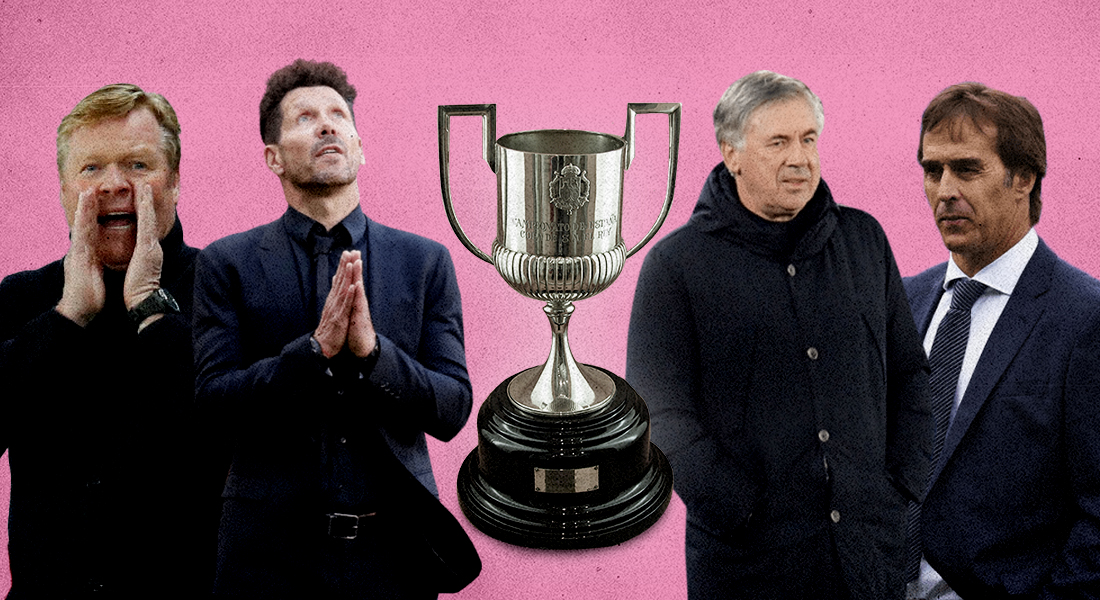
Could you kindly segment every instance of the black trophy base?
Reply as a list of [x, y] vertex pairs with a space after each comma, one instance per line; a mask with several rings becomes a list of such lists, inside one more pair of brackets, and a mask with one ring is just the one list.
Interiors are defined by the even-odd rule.
[[465, 459], [458, 477], [458, 496], [463, 513], [482, 532], [504, 542], [531, 548], [572, 549], [611, 546], [630, 539], [654, 524], [667, 508], [672, 492], [672, 470], [665, 456], [649, 440], [649, 415], [643, 399], [621, 378], [605, 370], [615, 383], [616, 392], [608, 403], [590, 412], [573, 415], [555, 415], [523, 409], [508, 398], [507, 388], [512, 377], [502, 383], [490, 394], [478, 413], [479, 446]]

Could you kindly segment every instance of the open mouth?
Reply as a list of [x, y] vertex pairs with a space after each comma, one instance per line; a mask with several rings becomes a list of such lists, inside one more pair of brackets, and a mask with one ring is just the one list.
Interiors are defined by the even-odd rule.
[[314, 156], [337, 155], [343, 154], [342, 150], [336, 146], [328, 146], [322, 149]]
[[124, 228], [136, 225], [137, 218], [135, 213], [125, 212], [115, 212], [98, 216], [97, 221], [100, 226], [107, 228]]

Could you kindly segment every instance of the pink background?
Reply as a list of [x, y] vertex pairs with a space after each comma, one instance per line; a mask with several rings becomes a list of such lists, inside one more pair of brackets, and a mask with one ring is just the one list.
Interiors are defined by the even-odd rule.
[[[68, 235], [58, 200], [54, 139], [58, 122], [81, 98], [103, 84], [124, 81], [164, 94], [177, 110], [184, 130], [180, 211], [188, 243], [197, 246], [277, 218], [286, 207], [277, 180], [264, 166], [256, 111], [267, 75], [299, 56], [341, 64], [361, 93], [355, 110], [368, 161], [360, 173], [364, 209], [373, 219], [440, 240], [451, 248], [464, 298], [469, 366], [476, 405], [505, 377], [545, 359], [550, 334], [539, 304], [511, 292], [491, 267], [465, 251], [447, 225], [439, 189], [436, 113], [438, 104], [497, 103], [498, 135], [538, 128], [570, 128], [622, 134], [626, 102], [682, 102], [683, 122], [675, 203], [661, 235], [686, 222], [706, 174], [719, 161], [710, 114], [720, 94], [736, 78], [763, 67], [802, 79], [823, 99], [827, 119], [820, 145], [823, 174], [840, 202], [867, 210], [883, 223], [906, 276], [946, 258], [923, 197], [915, 156], [921, 111], [934, 94], [952, 83], [973, 79], [1030, 99], [1045, 119], [1050, 158], [1040, 234], [1060, 255], [1095, 276], [1100, 274], [1100, 254], [1096, 249], [1096, 191], [1100, 186], [1097, 110], [1100, 11], [1092, 1], [959, 3], [938, 0], [914, 3], [862, 0], [821, 7], [796, 1], [751, 9], [741, 2], [565, 1], [517, 8], [491, 2], [392, 2], [330, 1], [313, 10], [245, 0], [223, 10], [184, 8], [171, 4], [7, 0], [0, 7], [0, 275], [39, 266], [64, 254]], [[500, 543], [467, 526], [486, 563], [481, 577], [457, 597], [475, 599], [685, 597], [683, 557], [684, 506], [676, 498], [661, 521], [646, 533], [617, 547], [579, 552], [537, 552]], [[579, 304], [570, 331], [577, 359], [623, 373], [629, 308], [642, 255], [638, 253], [611, 289]], [[452, 181], [457, 210], [472, 238], [485, 249], [494, 235], [494, 177], [479, 157], [479, 119], [465, 118], [454, 122]], [[624, 238], [637, 241], [655, 217], [664, 194], [667, 128], [663, 115], [639, 118], [637, 162], [625, 176]], [[458, 514], [454, 479], [461, 461], [477, 442], [472, 420], [454, 442], [430, 445], [444, 503]], [[0, 460], [0, 523], [6, 522], [9, 477], [6, 458]], [[0, 596], [8, 590], [6, 528], [0, 530]], [[104, 377], [125, 377], [125, 364]]]

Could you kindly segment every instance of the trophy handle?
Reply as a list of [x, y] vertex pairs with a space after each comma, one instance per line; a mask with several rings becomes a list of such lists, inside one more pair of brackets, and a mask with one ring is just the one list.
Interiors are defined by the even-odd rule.
[[634, 135], [636, 114], [659, 113], [669, 114], [669, 134], [670, 138], [669, 159], [669, 171], [666, 198], [661, 211], [654, 225], [641, 241], [639, 242], [626, 253], [626, 257], [630, 257], [652, 239], [664, 222], [669, 212], [673, 198], [677, 164], [679, 133], [680, 135], [681, 103], [629, 103], [625, 138], [626, 144], [623, 169], [628, 169], [633, 158], [635, 149]]
[[451, 116], [482, 116], [483, 157], [493, 171], [496, 172], [495, 135], [495, 104], [475, 104], [473, 105], [444, 105], [438, 107], [438, 123], [440, 174], [443, 200], [449, 223], [462, 244], [476, 256], [493, 265], [492, 257], [480, 249], [469, 239], [460, 225], [454, 210], [450, 192], [449, 175], [449, 125]]

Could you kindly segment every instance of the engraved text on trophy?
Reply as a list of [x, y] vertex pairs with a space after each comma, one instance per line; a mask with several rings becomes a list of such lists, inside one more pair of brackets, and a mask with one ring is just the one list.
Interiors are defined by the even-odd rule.
[[599, 219], [589, 222], [559, 222], [537, 221], [514, 217], [509, 220], [510, 224], [515, 227], [519, 237], [529, 240], [542, 240], [546, 242], [566, 243], [570, 241], [585, 241], [610, 239], [618, 234], [616, 226], [618, 219], [612, 215], [604, 219]]

